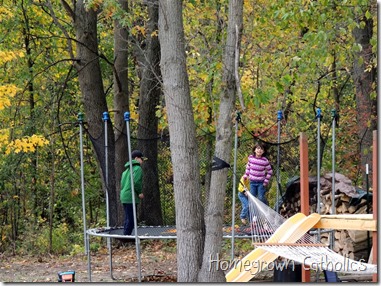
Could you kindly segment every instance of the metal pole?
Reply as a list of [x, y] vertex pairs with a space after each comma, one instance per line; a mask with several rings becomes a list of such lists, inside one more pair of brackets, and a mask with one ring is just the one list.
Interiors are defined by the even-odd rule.
[[106, 190], [105, 188], [106, 200], [106, 211], [107, 227], [111, 226], [110, 225], [109, 212], [109, 208], [108, 189], [108, 131], [107, 124], [110, 118], [108, 112], [104, 112], [102, 118], [104, 122], [105, 142], [105, 184]]
[[126, 123], [127, 133], [128, 152], [129, 156], [130, 173], [131, 177], [131, 187], [132, 197], [133, 207], [135, 231], [135, 241], [136, 251], [138, 266], [138, 273], [139, 271], [138, 281], [141, 282], [141, 268], [140, 247], [140, 241], [138, 237], [137, 226], [136, 207], [135, 200], [136, 202], [135, 195], [134, 185], [133, 170], [131, 152], [130, 132], [129, 125], [130, 117], [130, 113], [125, 111], [124, 115], [124, 119]]
[[[336, 119], [336, 110], [332, 110], [332, 118], [333, 116], [332, 125], [332, 191], [331, 196], [332, 196], [331, 200], [332, 202], [331, 209], [331, 213], [332, 215], [336, 213], [335, 202], [335, 139]], [[334, 247], [335, 240], [334, 235], [335, 231], [331, 229], [330, 238], [330, 248], [333, 249]]]
[[276, 212], [279, 213], [279, 203], [280, 185], [280, 143], [281, 127], [280, 123], [283, 118], [283, 115], [281, 110], [280, 109], [277, 113], [278, 131], [278, 136], [277, 155], [277, 182], [276, 205]]
[[[108, 166], [108, 122], [110, 119], [109, 114], [108, 112], [104, 112], [102, 118], [104, 122], [105, 142], [105, 184], [106, 206], [106, 215], [107, 227], [110, 227], [109, 208], [109, 198], [108, 193], [109, 187], [108, 183], [109, 179]], [[109, 252], [109, 259], [110, 275], [112, 279], [114, 279], [113, 275], [112, 254], [112, 250], [111, 239], [109, 236], [107, 239], [107, 244]]]
[[233, 188], [232, 209], [232, 227], [231, 250], [231, 259], [233, 262], [234, 258], [234, 254], [235, 228], [235, 213], [236, 183], [236, 168], [237, 156], [238, 136], [238, 124], [240, 120], [240, 114], [238, 111], [237, 113], [235, 125], [235, 136], [234, 153], [233, 180]]
[[83, 124], [84, 114], [80, 112], [79, 114], [78, 112], [78, 119], [80, 130], [80, 159], [81, 179], [81, 184], [82, 200], [83, 220], [84, 239], [85, 247], [85, 255], [87, 254], [88, 248], [88, 242], [86, 238], [86, 232], [87, 228], [86, 223], [85, 199], [84, 175], [84, 170], [83, 149]]
[[[367, 197], [366, 202], [367, 200], [367, 206], [366, 211], [367, 209], [367, 214], [369, 214], [369, 166], [370, 165], [366, 164], [366, 189]], [[371, 250], [370, 239], [370, 233], [371, 232], [367, 231], [367, 250], [368, 258], [369, 258]]]
[[87, 237], [87, 242], [88, 240], [87, 246], [88, 250], [87, 248], [87, 254], [88, 266], [88, 270], [89, 282], [92, 282], [91, 269], [91, 259], [89, 247], [89, 243], [90, 235], [86, 233]]

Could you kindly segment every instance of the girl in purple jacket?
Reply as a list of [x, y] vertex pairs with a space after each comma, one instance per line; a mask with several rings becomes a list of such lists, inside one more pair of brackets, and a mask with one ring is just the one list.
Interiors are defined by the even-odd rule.
[[244, 178], [249, 178], [250, 182], [250, 193], [268, 206], [268, 202], [265, 195], [267, 191], [266, 187], [271, 179], [273, 172], [270, 163], [267, 158], [263, 156], [265, 152], [264, 146], [258, 143], [252, 148], [252, 153], [248, 157], [248, 164], [247, 162]]

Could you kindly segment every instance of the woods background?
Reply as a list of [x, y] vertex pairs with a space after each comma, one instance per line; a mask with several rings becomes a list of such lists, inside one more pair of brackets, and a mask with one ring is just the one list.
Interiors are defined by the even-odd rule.
[[[194, 223], [195, 238], [200, 237], [189, 249], [179, 241], [181, 251], [185, 256], [195, 247], [205, 255], [207, 250], [219, 252], [219, 241], [209, 242], [199, 230], [206, 224], [206, 238], [217, 230], [211, 228], [216, 212], [219, 219], [215, 226], [219, 229], [222, 222], [229, 223], [233, 176], [242, 174], [252, 142], [262, 140], [267, 143], [272, 164], [276, 167], [277, 137], [277, 110], [282, 111], [281, 154], [282, 184], [299, 173], [296, 161], [300, 156], [294, 142], [301, 131], [307, 133], [310, 140], [310, 173], [316, 176], [316, 109], [322, 109], [321, 136], [322, 140], [321, 169], [322, 174], [331, 171], [332, 109], [339, 115], [335, 139], [336, 170], [351, 179], [357, 187], [365, 188], [365, 164], [371, 165], [372, 130], [377, 129], [377, 2], [361, 0], [335, 1], [242, 1], [234, 0], [146, 1], [82, 0], [72, 2], [50, 0], [42, 1], [2, 0], [0, 7], [0, 144], [1, 148], [0, 159], [0, 251], [16, 254], [46, 252], [62, 254], [83, 252], [78, 113], [84, 112], [84, 168], [88, 227], [106, 226], [105, 191], [109, 196], [111, 226], [121, 225], [123, 216], [119, 198], [120, 177], [128, 157], [124, 112], [131, 112], [131, 133], [133, 148], [140, 148], [149, 159], [144, 166], [144, 200], [139, 209], [139, 221], [148, 225], [177, 224], [181, 238], [181, 225], [189, 225], [188, 218]], [[214, 154], [232, 163], [234, 127], [237, 111], [242, 115], [238, 131], [239, 140], [237, 174], [224, 170], [212, 177], [211, 168]], [[107, 110], [112, 118], [108, 123], [108, 165], [105, 161], [104, 124], [101, 116]], [[198, 273], [183, 273], [180, 268], [180, 281], [195, 281]], [[272, 183], [269, 194], [271, 205], [275, 204], [276, 184]], [[201, 268], [200, 257], [195, 257], [196, 269]], [[183, 269], [194, 269], [185, 264]]]

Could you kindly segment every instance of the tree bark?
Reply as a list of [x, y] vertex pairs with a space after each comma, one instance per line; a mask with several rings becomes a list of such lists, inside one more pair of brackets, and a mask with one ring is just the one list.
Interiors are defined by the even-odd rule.
[[177, 243], [177, 264], [178, 282], [197, 282], [198, 272], [201, 266], [203, 243], [203, 211], [201, 203], [199, 163], [195, 127], [186, 66], [182, 12], [182, 1], [160, 0], [159, 15], [159, 37], [161, 48], [161, 69], [163, 80], [163, 87], [166, 103], [170, 136], [171, 158], [173, 167], [176, 213]]
[[139, 52], [143, 53], [139, 58], [139, 64], [142, 74], [140, 85], [139, 107], [138, 144], [139, 148], [148, 159], [146, 163], [142, 165], [144, 177], [143, 192], [145, 198], [141, 201], [140, 212], [140, 219], [149, 225], [161, 225], [163, 222], [161, 207], [158, 168], [158, 140], [157, 136], [158, 124], [158, 119], [156, 116], [156, 107], [160, 104], [161, 92], [160, 51], [159, 40], [157, 34], [158, 27], [159, 5], [158, 0], [147, 1], [148, 19], [146, 36], [145, 50], [139, 45]]
[[[93, 146], [101, 172], [102, 182], [105, 183], [105, 162], [104, 125], [102, 119], [102, 113], [108, 110], [103, 85], [99, 60], [97, 32], [97, 12], [92, 9], [86, 10], [84, 1], [80, 0], [76, 2], [75, 11], [74, 24], [76, 32], [77, 54], [77, 59], [75, 63], [75, 67], [78, 73], [78, 79], [82, 95], [85, 117], [87, 124], [87, 132], [93, 144]], [[114, 203], [110, 204], [110, 214], [116, 214], [115, 181], [109, 179], [108, 189], [110, 190], [109, 195], [109, 201]], [[113, 140], [110, 140], [109, 149], [110, 154], [114, 154], [114, 147]], [[110, 219], [110, 225], [117, 224], [113, 215]], [[113, 162], [110, 162], [109, 166], [113, 166]], [[109, 156], [109, 159], [112, 160], [113, 156]], [[109, 171], [109, 175], [115, 172]]]
[[[229, 163], [232, 149], [234, 107], [236, 98], [235, 63], [235, 53], [236, 37], [240, 37], [242, 32], [243, 14], [243, 0], [230, 0], [229, 4], [228, 27], [224, 58], [224, 70], [222, 82], [223, 88], [221, 95], [219, 114], [216, 131], [216, 140], [215, 155], [225, 161]], [[210, 281], [217, 282], [221, 282], [226, 281], [223, 271], [217, 267], [211, 267], [211, 258], [213, 259], [219, 254], [221, 258], [221, 249], [223, 237], [222, 229], [223, 225], [224, 201], [227, 182], [228, 169], [224, 169], [212, 172], [211, 183], [211, 187], [206, 209], [205, 218], [206, 233], [202, 267], [198, 278], [200, 282], [206, 282]], [[236, 25], [240, 33], [236, 35]]]
[[[366, 184], [366, 179], [365, 168], [366, 164], [372, 165], [372, 151], [371, 153], [373, 130], [377, 130], [377, 112], [376, 87], [376, 69], [372, 63], [372, 61], [375, 56], [372, 50], [372, 46], [370, 42], [373, 34], [373, 20], [365, 17], [360, 20], [365, 21], [365, 26], [362, 28], [355, 28], [353, 32], [355, 40], [362, 48], [355, 56], [353, 70], [353, 79], [356, 90], [356, 104], [358, 128], [358, 134], [360, 141], [360, 160], [363, 177], [363, 187], [365, 190]], [[370, 173], [369, 177], [369, 181], [372, 182], [372, 177]]]
[[[126, 125], [124, 119], [124, 113], [130, 111], [129, 106], [128, 72], [128, 30], [120, 24], [117, 19], [114, 23], [114, 95], [113, 99], [115, 111], [114, 116], [114, 134], [108, 138], [113, 138], [115, 146], [115, 150], [114, 161], [110, 161], [109, 166], [114, 166], [114, 171], [115, 189], [109, 191], [115, 193], [114, 201], [109, 200], [110, 204], [115, 205], [117, 211], [109, 214], [118, 225], [122, 225], [123, 220], [124, 218], [123, 209], [120, 202], [119, 196], [121, 176], [125, 169], [124, 165], [129, 159], [126, 132]], [[128, 12], [128, 4], [127, 0], [119, 0], [120, 7], [125, 11]]]
[[[34, 70], [34, 62], [32, 58], [32, 51], [31, 42], [32, 42], [29, 19], [26, 12], [27, 7], [21, 5], [23, 11], [24, 19], [24, 26], [22, 30], [22, 34], [24, 39], [24, 45], [25, 51], [27, 58], [27, 64], [30, 78], [28, 82], [27, 87], [29, 94], [29, 103], [30, 121], [26, 130], [26, 134], [29, 136], [35, 134], [35, 108], [36, 103], [35, 98], [34, 77], [35, 79]], [[37, 160], [35, 154], [30, 154], [32, 167], [31, 170], [32, 173], [31, 178], [32, 182], [30, 192], [34, 200], [34, 215], [36, 219], [40, 216], [45, 217], [44, 211], [43, 200], [41, 201], [37, 187]]]

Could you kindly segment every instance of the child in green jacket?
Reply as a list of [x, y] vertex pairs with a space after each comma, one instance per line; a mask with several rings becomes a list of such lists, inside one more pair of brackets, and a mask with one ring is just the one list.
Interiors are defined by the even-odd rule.
[[[130, 162], [125, 163], [126, 170], [122, 173], [121, 184], [120, 200], [123, 205], [124, 211], [124, 235], [131, 235], [132, 231], [135, 227], [134, 220], [132, 190], [131, 177]], [[144, 198], [142, 191], [142, 183], [143, 173], [141, 165], [146, 158], [144, 157], [142, 152], [138, 150], [134, 150], [131, 154], [132, 162], [132, 167], [135, 198], [135, 204], [137, 204], [141, 201], [139, 200]]]

